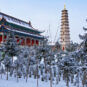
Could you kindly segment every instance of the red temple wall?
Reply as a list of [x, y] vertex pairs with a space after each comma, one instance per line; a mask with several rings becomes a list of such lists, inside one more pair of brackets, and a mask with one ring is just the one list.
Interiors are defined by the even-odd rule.
[[2, 38], [3, 38], [1, 34], [0, 36], [0, 44], [2, 42]]
[[[33, 46], [36, 45], [38, 46], [39, 45], [39, 41], [37, 40], [32, 39], [28, 38], [24, 37], [26, 38], [23, 37], [15, 36], [17, 43], [21, 42], [21, 45]], [[0, 35], [0, 43], [3, 41], [5, 42], [7, 38], [7, 36], [5, 34], [4, 36]], [[4, 39], [5, 40], [3, 40], [3, 39]]]
[[17, 35], [16, 38], [17, 43], [21, 42], [20, 41], [20, 39]]
[[33, 39], [31, 45], [33, 46], [35, 41]]
[[36, 45], [39, 45], [39, 41], [37, 39], [36, 41]]
[[30, 38], [26, 38], [26, 45], [30, 46], [31, 45], [31, 41]]
[[25, 45], [25, 39], [23, 38], [21, 38], [21, 45]]

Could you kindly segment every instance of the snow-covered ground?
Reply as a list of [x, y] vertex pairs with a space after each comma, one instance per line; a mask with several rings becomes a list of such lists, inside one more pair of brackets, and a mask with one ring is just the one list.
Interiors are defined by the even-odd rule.
[[[0, 78], [0, 87], [37, 87], [37, 82], [36, 81], [38, 80], [31, 78], [29, 78], [27, 84], [25, 79], [19, 79], [19, 82], [17, 82], [17, 79], [12, 77], [9, 77], [9, 80], [7, 82], [6, 77], [1, 78], [3, 79]], [[39, 82], [39, 87], [50, 87], [50, 83], [48, 82], [42, 82], [40, 79]], [[58, 85], [54, 84], [53, 83], [53, 87], [66, 87], [66, 85], [64, 81], [61, 81]], [[76, 86], [70, 85], [70, 87], [74, 87]]]

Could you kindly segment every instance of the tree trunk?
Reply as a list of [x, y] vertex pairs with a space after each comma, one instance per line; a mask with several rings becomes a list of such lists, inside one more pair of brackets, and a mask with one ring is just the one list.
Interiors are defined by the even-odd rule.
[[38, 87], [39, 83], [38, 85], [38, 62], [37, 64], [37, 87]]
[[29, 67], [30, 63], [30, 59], [29, 57], [28, 64], [27, 72], [26, 79], [26, 83], [28, 79]]
[[67, 74], [67, 87], [69, 87], [69, 78]]
[[38, 76], [37, 78], [37, 87], [38, 87]]
[[18, 81], [18, 64], [17, 66], [17, 83]]
[[73, 83], [74, 76], [72, 74], [71, 79], [71, 83]]
[[26, 78], [26, 83], [28, 79], [29, 67], [29, 66], [28, 66]]
[[57, 66], [58, 70], [57, 69], [58, 72], [56, 76], [56, 84], [60, 83], [59, 82], [59, 68]]
[[26, 79], [26, 83], [28, 79], [28, 69], [26, 70], [27, 72]]
[[47, 73], [46, 66], [46, 59], [44, 57], [45, 69], [45, 73]]
[[7, 68], [7, 78], [6, 78], [8, 81], [8, 65]]
[[12, 57], [12, 64], [13, 62], [13, 55]]
[[1, 80], [2, 78], [2, 72], [1, 74]]
[[51, 65], [50, 66], [50, 87], [52, 87], [52, 76]]

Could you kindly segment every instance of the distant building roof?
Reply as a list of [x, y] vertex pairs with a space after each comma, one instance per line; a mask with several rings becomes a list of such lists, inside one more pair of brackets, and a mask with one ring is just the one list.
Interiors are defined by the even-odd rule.
[[24, 21], [14, 17], [8, 15], [1, 12], [0, 13], [0, 18], [5, 18], [7, 22], [18, 25], [24, 27], [28, 29], [30, 29], [34, 31], [38, 31], [36, 32], [40, 33], [42, 32], [38, 30], [34, 28], [33, 28], [30, 21], [28, 22]]

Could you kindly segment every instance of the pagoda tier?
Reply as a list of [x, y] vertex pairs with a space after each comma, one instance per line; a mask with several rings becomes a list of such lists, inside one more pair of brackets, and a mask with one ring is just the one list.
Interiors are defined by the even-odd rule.
[[61, 48], [64, 50], [66, 50], [66, 48], [69, 44], [70, 46], [70, 35], [69, 31], [70, 33], [69, 28], [68, 14], [68, 9], [67, 11], [65, 7], [62, 11], [61, 22], [61, 29], [60, 34], [61, 32], [60, 36]]

